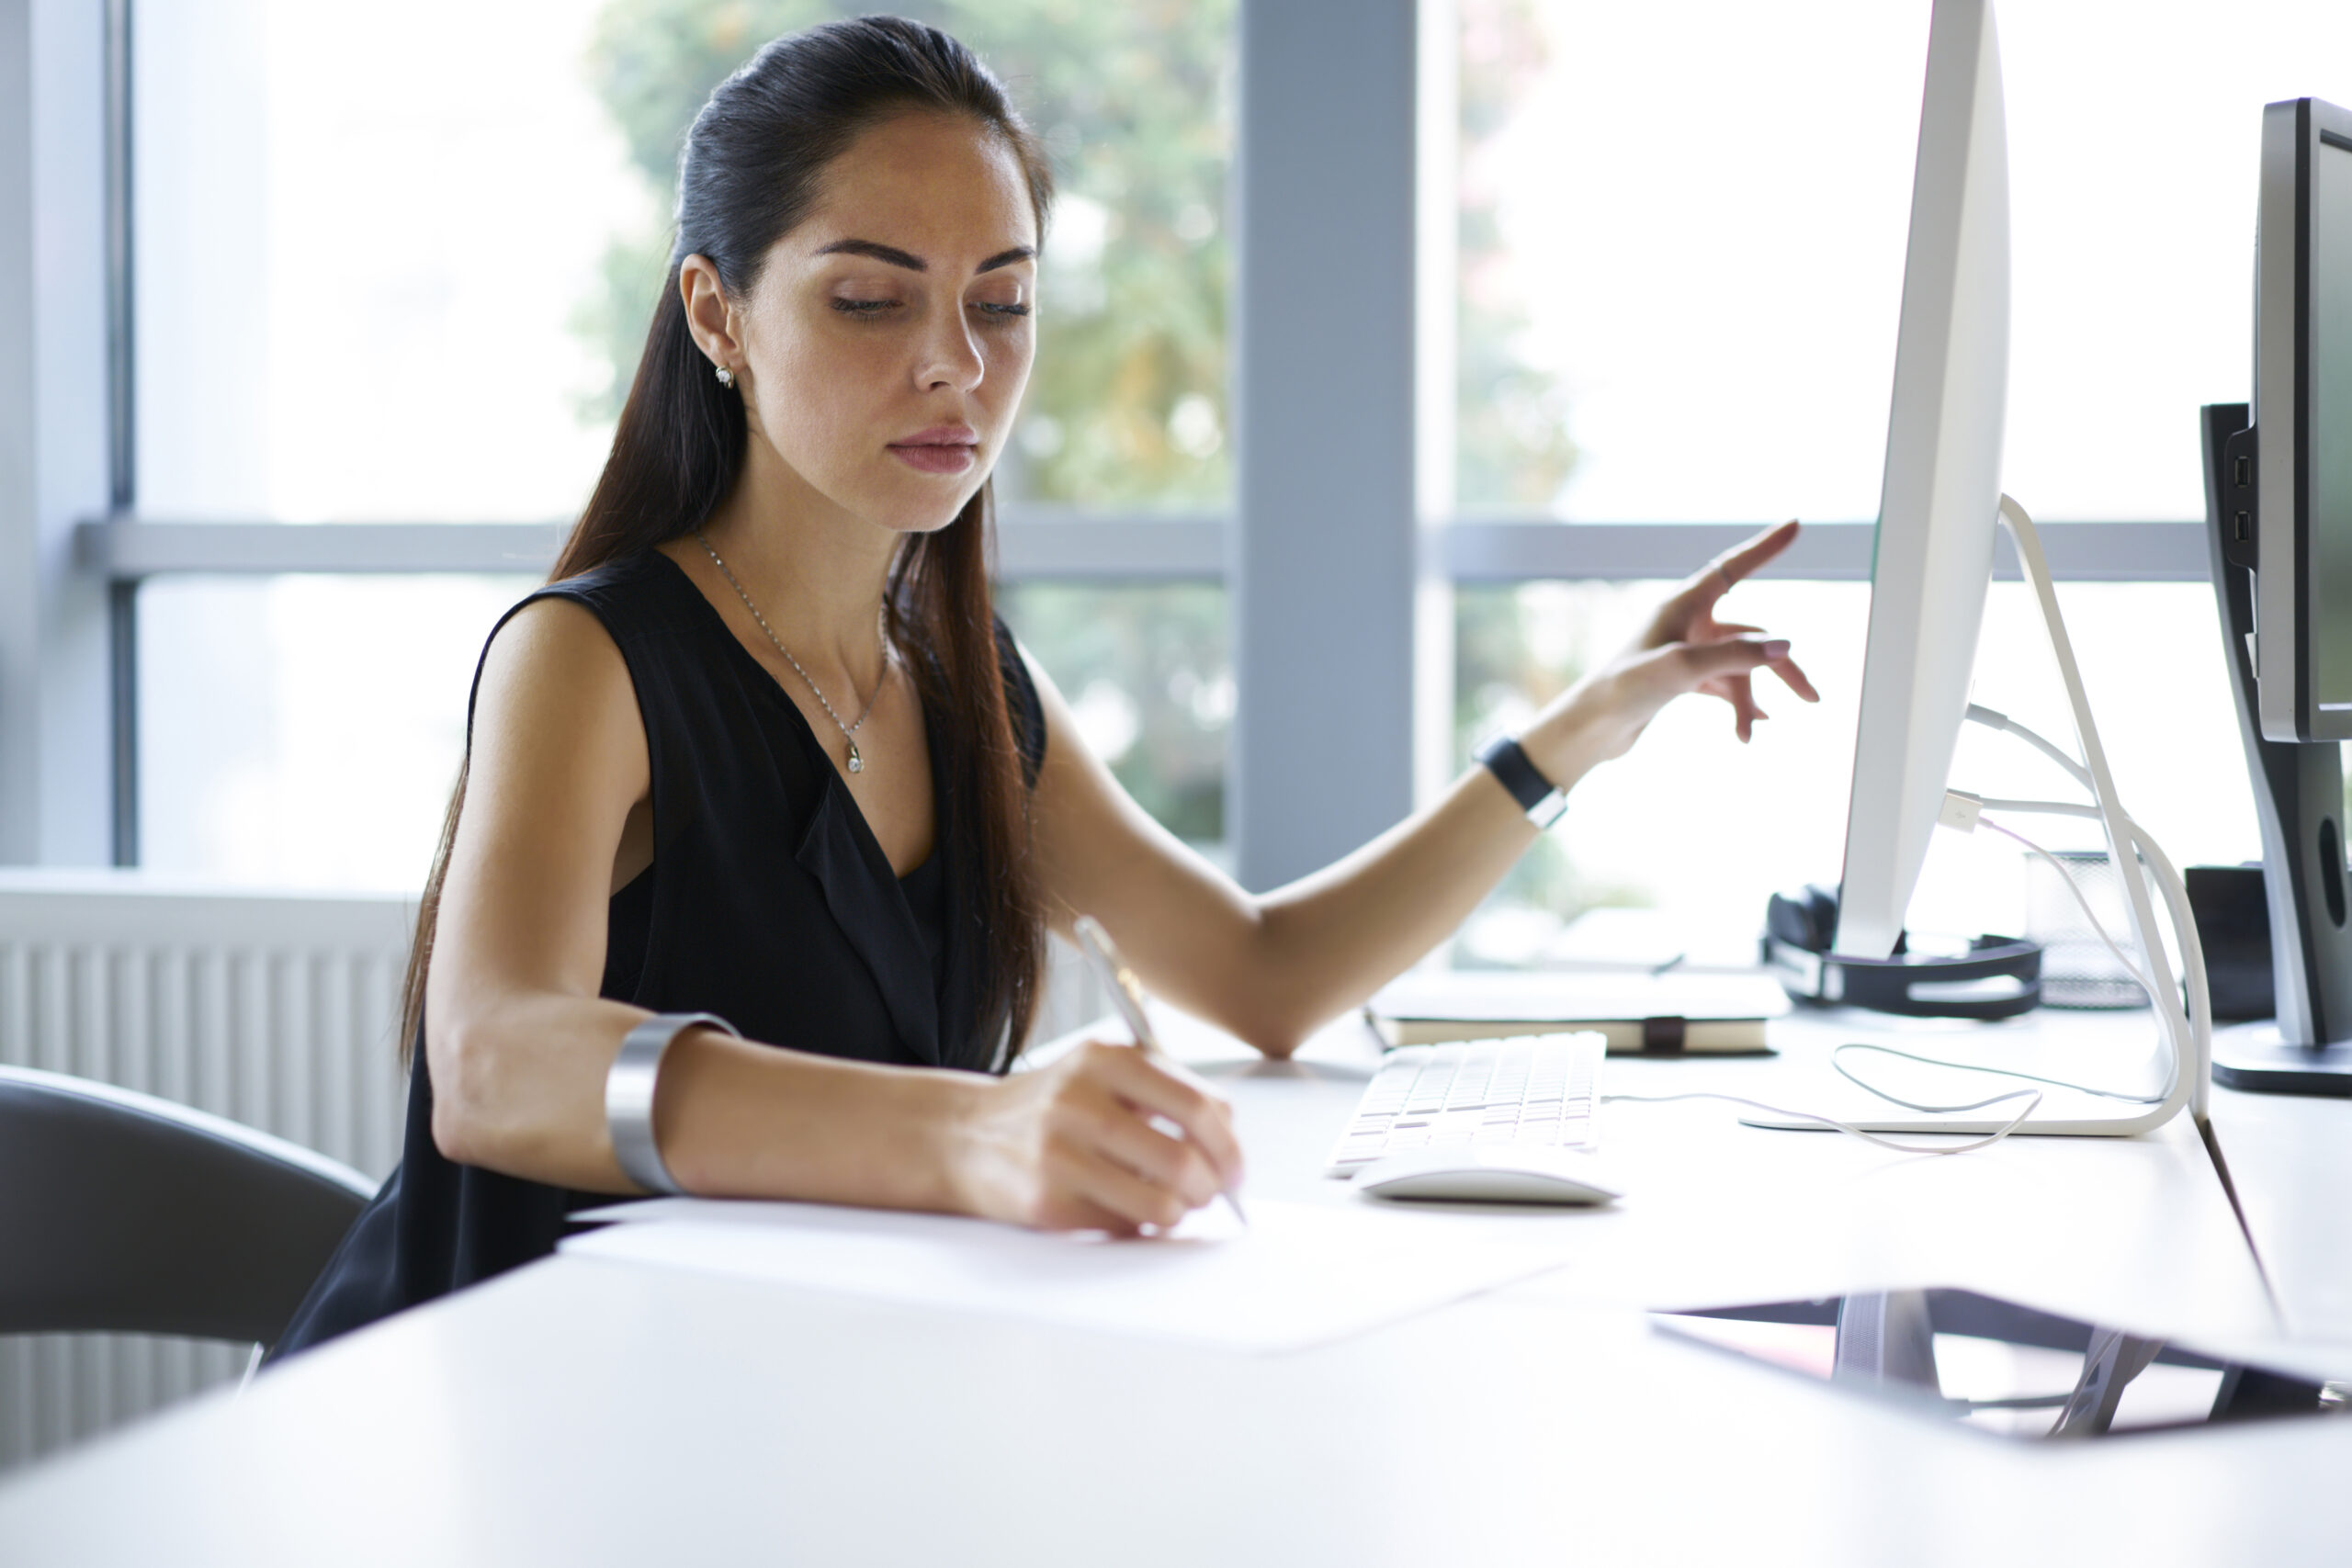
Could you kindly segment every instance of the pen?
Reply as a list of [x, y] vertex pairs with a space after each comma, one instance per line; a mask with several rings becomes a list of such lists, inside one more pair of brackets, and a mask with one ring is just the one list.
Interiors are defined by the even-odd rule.
[[[1074, 924], [1080, 945], [1114, 1000], [1138, 1047], [1149, 1055], [1165, 1057], [1146, 1016], [1142, 987], [1100, 923], [1091, 916], [1080, 915]], [[1245, 1226], [1250, 1223], [1234, 1191], [1228, 1186], [1220, 1193], [1237, 1219]]]

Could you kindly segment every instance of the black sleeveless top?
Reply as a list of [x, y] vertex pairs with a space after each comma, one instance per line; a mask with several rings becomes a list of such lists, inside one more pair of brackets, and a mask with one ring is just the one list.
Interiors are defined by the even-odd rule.
[[[645, 551], [536, 592], [502, 618], [541, 598], [568, 598], [595, 614], [624, 655], [646, 732], [654, 851], [651, 866], [611, 898], [602, 996], [660, 1012], [713, 1011], [754, 1041], [841, 1057], [903, 1066], [988, 1067], [998, 1043], [973, 1039], [985, 953], [978, 884], [978, 843], [957, 783], [971, 771], [933, 714], [925, 712], [936, 818], [933, 852], [922, 865], [899, 879], [801, 711], [736, 637], [680, 567], [658, 551]], [[575, 1209], [614, 1201], [455, 1163], [442, 1156], [432, 1136], [433, 1089], [421, 1035], [413, 1055], [401, 1163], [340, 1245], [273, 1352], [279, 1357], [550, 1253]], [[1000, 621], [995, 631], [1007, 702], [1027, 782], [1034, 786], [1046, 745], [1043, 709], [1010, 635]]]

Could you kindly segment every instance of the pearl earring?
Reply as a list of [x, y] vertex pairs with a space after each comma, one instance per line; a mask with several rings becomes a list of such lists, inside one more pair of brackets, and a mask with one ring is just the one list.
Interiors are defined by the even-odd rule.
[[722, 387], [730, 388], [734, 385], [734, 373], [727, 367], [722, 365], [715, 367], [716, 378]]

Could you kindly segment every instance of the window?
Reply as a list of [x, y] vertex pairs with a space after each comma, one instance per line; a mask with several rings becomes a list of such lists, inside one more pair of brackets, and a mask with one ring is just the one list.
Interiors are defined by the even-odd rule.
[[[1660, 10], [1542, 0], [1462, 0], [1462, 438], [1456, 489], [1464, 515], [1589, 524], [1870, 520], [1876, 513], [1929, 7], [1829, 0], [1792, 7]], [[2198, 406], [2247, 396], [2256, 157], [2264, 101], [2352, 92], [2352, 12], [2301, 0], [2242, 7], [2225, 32], [2075, 3], [2005, 7], [2000, 14], [2010, 165], [2014, 314], [2006, 484], [2040, 521], [2201, 520]], [[1753, 930], [1770, 890], [1838, 876], [1868, 593], [1860, 584], [1764, 582], [1739, 590], [1739, 615], [1790, 634], [1828, 700], [1812, 711], [1764, 682], [1769, 722], [1749, 752], [1732, 745], [1719, 704], [1685, 703], [1583, 788], [1563, 826], [1464, 933], [1467, 955], [1487, 962], [1540, 960], [1565, 919], [1595, 903], [1652, 904]], [[2065, 584], [2060, 594], [2121, 790], [2177, 861], [2234, 862], [2259, 852], [2207, 586], [2111, 582]], [[1505, 725], [1627, 637], [1667, 585], [1536, 582], [1461, 593], [1456, 729], [1465, 743]], [[2072, 735], [2041, 628], [2019, 585], [1995, 586], [1979, 653], [1977, 695], [2063, 739]], [[2011, 848], [1939, 834], [1912, 917], [1928, 929], [1972, 929], [2022, 902], [2023, 876]], [[2004, 742], [1964, 736], [1954, 783], [2038, 795], [2054, 787]]]
[[1224, 840], [1225, 755], [1236, 701], [1226, 593], [1217, 584], [1103, 585], [1040, 582], [1012, 585], [1001, 598], [1001, 614], [1069, 700], [1080, 734], [1142, 807], [1178, 836], [1207, 849]]
[[152, 761], [141, 777], [141, 863], [163, 872], [290, 886], [414, 889], [424, 883], [463, 748], [466, 704], [477, 654], [495, 620], [537, 582], [529, 577], [277, 575], [259, 578], [174, 577], [153, 580], [140, 590], [141, 743]]
[[654, 203], [629, 175], [624, 144], [579, 66], [595, 10], [585, 4], [527, 0], [488, 6], [427, 0], [391, 12], [282, 0], [140, 0], [135, 60], [139, 505], [148, 516], [281, 520], [540, 521], [576, 512], [601, 463], [610, 423], [598, 401], [611, 372], [585, 320], [616, 238], [654, 220]]
[[[568, 517], [594, 477], [662, 269], [676, 139], [709, 86], [766, 37], [856, 8], [834, 0], [517, 0], [485, 10], [425, 0], [388, 19], [276, 0], [139, 0], [136, 58], [139, 511], [147, 518], [472, 524]], [[1457, 510], [1464, 539], [1576, 537], [1575, 525], [1865, 520], [1875, 512], [1928, 7], [1819, 0], [1768, 16], [1733, 4], [1663, 16], [1552, 0], [1458, 0], [1462, 76]], [[998, 67], [1055, 154], [1062, 197], [1045, 258], [1040, 368], [998, 489], [1008, 536], [1099, 528], [1082, 568], [1016, 547], [1002, 604], [1139, 797], [1187, 839], [1219, 837], [1233, 678], [1216, 553], [1159, 541], [1204, 533], [1233, 504], [1227, 372], [1236, 4], [1071, 7], [1057, 0], [922, 0], [915, 12], [965, 37]], [[2245, 391], [2247, 246], [2257, 104], [2299, 91], [2352, 98], [2329, 62], [2352, 58], [2352, 21], [2304, 0], [2263, 0], [2221, 37], [2187, 20], [2120, 28], [2109, 8], [2061, 3], [2004, 12], [2016, 256], [2009, 487], [2044, 519], [2165, 521], [2198, 513], [2194, 407]], [[483, 630], [529, 577], [153, 579], [142, 590], [141, 766], [150, 863], [219, 875], [414, 881], [439, 811], [364, 805], [455, 771], [466, 681]], [[1682, 798], [1681, 834], [1557, 835], [1506, 890], [1527, 931], [1596, 900], [1688, 903], [1724, 875], [1770, 884], [1833, 874], [1865, 596], [1857, 585], [1778, 583], [1741, 591], [1757, 617], [1791, 628], [1835, 700], [1816, 714], [1784, 701], [1752, 754], [1717, 746], [1720, 715], [1691, 704], [1586, 793], [1606, 802], [1617, 776], [1654, 780], [1626, 818]], [[2251, 847], [2199, 589], [2124, 584], [2068, 586], [2070, 610], [2166, 633], [2143, 664], [2093, 677], [2127, 791], [2183, 858], [2234, 858]], [[1500, 552], [1533, 580], [1460, 592], [1457, 730], [1464, 742], [1607, 651], [1656, 590], [1578, 580], [1576, 555]], [[1764, 852], [1691, 839], [1692, 814], [1737, 807], [1745, 771], [1792, 825]], [[298, 758], [309, 691], [372, 693], [374, 729]], [[2173, 756], [2147, 696], [2169, 683], [2210, 743]], [[315, 852], [339, 819], [364, 823], [374, 848]]]
[[[139, 0], [134, 91], [139, 511], [152, 520], [478, 524], [568, 519], [594, 484], [666, 265], [676, 147], [708, 91], [769, 37], [867, 7], [808, 0], [512, 0], [488, 8], [428, 0], [390, 14], [277, 0]], [[1225, 183], [1231, 152], [1232, 0], [1171, 7], [1069, 7], [1039, 0], [942, 0], [912, 8], [968, 41], [1001, 73], [1055, 157], [1061, 198], [1044, 259], [1040, 364], [997, 488], [1003, 514], [1085, 519], [1227, 507]], [[461, 749], [467, 684], [484, 634], [531, 577], [154, 579], [139, 590], [142, 861], [179, 872], [297, 884], [412, 886], [422, 878]], [[1103, 734], [1132, 722], [1114, 765], [1146, 804], [1195, 840], [1221, 833], [1225, 730], [1233, 703], [1218, 584], [1013, 586], [1006, 612]]]
[[[1799, 702], [1765, 676], [1758, 691], [1769, 717], [1745, 749], [1733, 739], [1728, 708], [1709, 698], [1687, 699], [1667, 709], [1628, 756], [1600, 768], [1572, 794], [1569, 812], [1464, 929], [1461, 954], [1472, 963], [1542, 963], [1570, 919], [1596, 905], [1657, 906], [1721, 953], [1755, 934], [1770, 894], [1839, 876], [1869, 597], [1865, 584], [1759, 581], [1742, 585], [1731, 602], [1742, 617], [1796, 632], [1797, 651], [1825, 698], [1817, 706]], [[2203, 584], [2063, 583], [2058, 592], [2100, 734], [2131, 810], [2178, 863], [2233, 863], [2260, 855], [2252, 800], [2227, 690], [2212, 595]], [[1457, 677], [1462, 745], [1526, 720], [1541, 702], [1634, 638], [1671, 583], [1541, 583], [1463, 592], [1458, 603]], [[2074, 731], [2037, 610], [2024, 583], [1996, 582], [1989, 597], [1978, 656], [1975, 698], [2065, 743]], [[2022, 852], [2006, 839], [1937, 834], [1910, 915], [1918, 929], [1967, 935], [2024, 918], [2026, 885]], [[2013, 739], [1972, 727], [1963, 733], [1951, 774], [1955, 785], [1985, 795], [2076, 799], [2058, 771]], [[2050, 818], [2023, 829], [2051, 849], [2104, 848], [2095, 824]]]
[[[1463, 505], [1582, 521], [1866, 520], [1875, 515], [1930, 8], [1860, 0], [1813, 0], [1799, 6], [1624, 7], [1546, 0], [1463, 0]], [[1999, 14], [2009, 152], [2014, 295], [2007, 482], [2039, 520], [2193, 519], [2202, 515], [2195, 412], [2247, 391], [2256, 160], [2261, 104], [2294, 96], [2352, 96], [2352, 12], [2324, 0], [2266, 0], [2236, 8], [2222, 31], [2077, 1], [2006, 7]], [[1537, 400], [1565, 424], [1569, 449], [1472, 439]]]

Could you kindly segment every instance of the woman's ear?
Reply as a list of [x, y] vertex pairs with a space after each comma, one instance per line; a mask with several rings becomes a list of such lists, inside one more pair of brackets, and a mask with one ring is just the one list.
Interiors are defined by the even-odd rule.
[[698, 254], [686, 257], [680, 266], [679, 286], [690, 331], [695, 343], [715, 366], [739, 374], [744, 366], [740, 344], [735, 337], [729, 303], [715, 265]]

